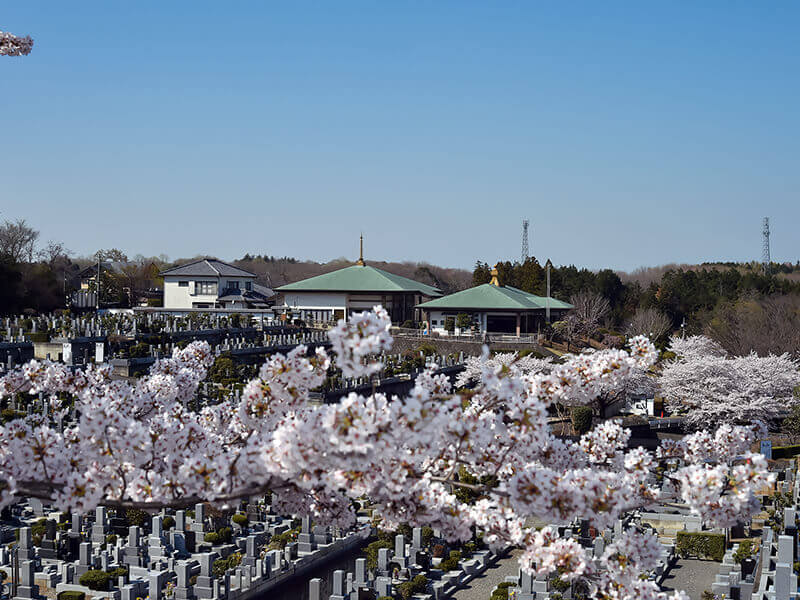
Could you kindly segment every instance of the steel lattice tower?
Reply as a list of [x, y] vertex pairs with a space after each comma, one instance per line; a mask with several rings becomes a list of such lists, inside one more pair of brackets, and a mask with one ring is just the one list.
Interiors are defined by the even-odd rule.
[[521, 264], [525, 263], [529, 256], [528, 234], [529, 226], [529, 220], [525, 219], [523, 220], [522, 239]]
[[769, 217], [764, 217], [763, 221], [762, 238], [762, 264], [765, 274], [768, 274], [771, 262], [770, 251], [770, 240]]

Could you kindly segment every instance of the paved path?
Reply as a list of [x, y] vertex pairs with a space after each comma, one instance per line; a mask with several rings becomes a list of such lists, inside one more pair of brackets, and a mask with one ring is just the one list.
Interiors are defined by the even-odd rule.
[[719, 569], [721, 563], [707, 560], [678, 559], [674, 566], [668, 571], [662, 585], [664, 591], [684, 590], [692, 600], [700, 600], [703, 591], [707, 590], [711, 591], [711, 586]]
[[482, 575], [474, 579], [464, 587], [456, 591], [451, 597], [455, 600], [488, 600], [492, 591], [496, 585], [505, 580], [506, 575], [518, 575], [518, 557], [521, 552], [520, 550], [514, 550], [488, 568]]

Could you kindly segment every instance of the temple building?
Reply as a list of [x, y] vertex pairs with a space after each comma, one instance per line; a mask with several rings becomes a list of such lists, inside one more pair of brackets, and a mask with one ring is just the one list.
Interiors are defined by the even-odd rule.
[[283, 294], [285, 306], [301, 319], [315, 321], [327, 321], [345, 318], [352, 313], [370, 310], [376, 305], [383, 305], [389, 313], [393, 324], [401, 324], [408, 320], [418, 320], [419, 314], [414, 308], [419, 304], [442, 295], [439, 289], [365, 264], [363, 256], [363, 240], [362, 236], [360, 257], [355, 265], [279, 287], [276, 291]]
[[536, 333], [545, 325], [549, 318], [550, 322], [560, 320], [566, 312], [574, 307], [570, 304], [554, 298], [538, 296], [510, 286], [502, 286], [498, 279], [498, 270], [494, 268], [491, 282], [419, 304], [417, 308], [424, 312], [424, 319], [429, 322], [430, 331], [442, 335], [477, 333], [522, 335]]

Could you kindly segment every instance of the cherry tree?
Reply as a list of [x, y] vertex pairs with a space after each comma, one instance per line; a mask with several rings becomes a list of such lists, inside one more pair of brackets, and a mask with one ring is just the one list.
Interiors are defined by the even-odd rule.
[[[541, 574], [559, 571], [563, 580], [584, 582], [595, 598], [666, 598], [643, 574], [655, 568], [661, 549], [656, 537], [628, 529], [597, 558], [550, 527], [538, 530], [525, 525], [531, 515], [552, 523], [584, 518], [601, 529], [612, 524], [625, 512], [666, 500], [681, 500], [711, 525], [726, 526], [747, 518], [760, 508], [755, 492], [773, 481], [763, 457], [748, 450], [762, 432], [761, 426], [725, 426], [664, 443], [656, 453], [628, 446], [630, 432], [614, 421], [602, 422], [575, 442], [555, 436], [548, 426], [548, 409], [553, 405], [587, 404], [603, 391], [621, 385], [656, 361], [656, 348], [645, 338], [631, 338], [628, 350], [607, 350], [574, 356], [544, 372], [520, 372], [517, 368], [483, 359], [478, 386], [463, 397], [453, 393], [448, 379], [429, 370], [419, 376], [407, 397], [349, 395], [336, 404], [318, 406], [307, 403], [310, 390], [320, 385], [333, 359], [346, 377], [370, 375], [381, 369], [374, 356], [391, 348], [390, 319], [383, 308], [355, 315], [329, 332], [333, 356], [320, 349], [310, 356], [304, 346], [269, 358], [239, 396], [194, 411], [196, 392], [214, 358], [207, 343], [195, 342], [156, 363], [148, 375], [134, 382], [113, 380], [108, 366], [94, 366], [75, 372], [60, 364], [34, 360], [0, 379], [0, 397], [44, 395], [52, 408], [50, 415], [27, 415], [0, 426], [0, 504], [5, 505], [25, 496], [39, 498], [62, 508], [82, 512], [99, 505], [147, 509], [186, 506], [203, 500], [223, 507], [243, 498], [272, 491], [272, 508], [285, 514], [310, 514], [319, 522], [347, 526], [355, 522], [352, 499], [370, 499], [387, 528], [404, 523], [438, 528], [450, 540], [468, 540], [477, 528], [491, 547], [521, 546], [520, 567]], [[489, 475], [496, 485], [478, 485], [458, 481], [462, 467], [479, 478]], [[52, 421], [72, 405], [76, 416], [63, 430]], [[459, 486], [478, 493], [475, 503], [461, 502], [454, 492]], [[663, 488], [655, 466], [667, 466], [665, 478], [674, 484]]]
[[670, 410], [686, 414], [687, 424], [694, 428], [719, 423], [745, 423], [754, 420], [768, 421], [786, 415], [788, 410], [796, 401], [793, 392], [800, 383], [799, 363], [787, 354], [760, 357], [753, 353], [745, 356], [728, 357], [718, 344], [704, 336], [692, 336], [685, 338], [673, 338], [671, 348], [677, 359], [665, 362], [658, 384]]
[[30, 36], [19, 37], [7, 32], [0, 31], [0, 56], [20, 56], [30, 54], [33, 46], [33, 41]]

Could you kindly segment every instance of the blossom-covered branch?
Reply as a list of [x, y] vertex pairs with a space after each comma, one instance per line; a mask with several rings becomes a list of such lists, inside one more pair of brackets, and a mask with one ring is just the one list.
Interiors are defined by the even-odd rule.
[[33, 39], [29, 36], [19, 37], [7, 32], [0, 31], [0, 56], [20, 56], [30, 54], [33, 47]]
[[[214, 357], [206, 343], [195, 342], [156, 363], [149, 374], [134, 383], [112, 380], [109, 367], [96, 367], [74, 372], [62, 364], [34, 361], [0, 379], [0, 396], [45, 394], [57, 418], [72, 402], [76, 417], [62, 431], [49, 416], [29, 415], [0, 426], [0, 478], [7, 482], [0, 499], [5, 506], [20, 496], [35, 496], [66, 509], [82, 512], [101, 504], [150, 507], [189, 504], [199, 499], [223, 505], [271, 489], [273, 509], [282, 514], [311, 514], [317, 522], [346, 526], [356, 522], [351, 500], [368, 497], [388, 528], [403, 523], [434, 526], [450, 539], [468, 540], [476, 527], [490, 546], [522, 546], [521, 566], [528, 571], [566, 570], [564, 577], [586, 579], [596, 597], [658, 597], [656, 585], [640, 578], [658, 555], [652, 538], [630, 531], [599, 557], [593, 558], [574, 541], [560, 538], [553, 529], [535, 530], [524, 525], [532, 515], [553, 523], [585, 518], [598, 527], [609, 526], [625, 512], [669, 498], [680, 499], [710, 523], [726, 525], [748, 518], [757, 508], [756, 492], [771, 481], [763, 458], [748, 451], [759, 432], [751, 427], [729, 426], [667, 444], [656, 454], [628, 446], [630, 432], [613, 421], [603, 422], [576, 442], [553, 435], [548, 424], [548, 411], [555, 405], [585, 404], [610, 390], [622, 388], [656, 360], [656, 349], [645, 337], [632, 338], [629, 350], [607, 350], [574, 356], [541, 372], [481, 360], [472, 366], [478, 370], [477, 384], [467, 397], [454, 394], [447, 377], [424, 371], [407, 397], [349, 395], [336, 404], [315, 406], [308, 403], [309, 392], [323, 382], [332, 359], [321, 349], [309, 357], [305, 346], [270, 358], [238, 398], [194, 410], [196, 391]], [[338, 366], [353, 376], [371, 375], [377, 369], [374, 355], [391, 347], [388, 314], [381, 307], [340, 322], [330, 335]], [[464, 470], [479, 478], [490, 475], [493, 485], [463, 484], [458, 475]], [[479, 496], [473, 504], [459, 499], [454, 490], [465, 485]], [[672, 467], [665, 489], [656, 478], [656, 463]]]

